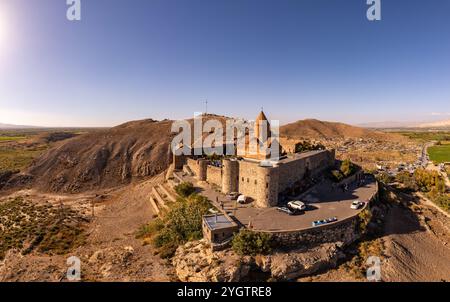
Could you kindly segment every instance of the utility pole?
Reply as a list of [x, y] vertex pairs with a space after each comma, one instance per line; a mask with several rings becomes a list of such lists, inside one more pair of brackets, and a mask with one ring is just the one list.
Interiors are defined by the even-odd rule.
[[205, 113], [207, 116], [208, 112], [208, 99], [206, 99], [205, 104]]

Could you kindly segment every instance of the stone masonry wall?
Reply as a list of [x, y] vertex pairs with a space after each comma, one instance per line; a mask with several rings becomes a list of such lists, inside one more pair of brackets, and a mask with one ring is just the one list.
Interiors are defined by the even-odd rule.
[[186, 164], [188, 165], [188, 166], [196, 176], [198, 176], [199, 168], [197, 161], [198, 160], [190, 159], [192, 158], [187, 158]]
[[277, 245], [285, 247], [295, 247], [308, 246], [331, 242], [335, 242], [339, 241], [344, 243], [344, 246], [355, 241], [359, 237], [357, 230], [358, 216], [355, 216], [343, 221], [333, 224], [327, 226], [323, 226], [302, 231], [286, 232], [271, 233], [274, 241]]
[[207, 182], [218, 186], [221, 188], [222, 184], [222, 169], [218, 167], [208, 165], [207, 168]]
[[302, 180], [305, 174], [307, 166], [312, 176], [313, 175], [318, 174], [331, 166], [334, 162], [334, 157], [330, 151], [324, 151], [304, 158], [302, 158], [285, 163], [279, 164], [279, 192], [281, 192], [288, 188], [293, 186], [296, 181]]
[[239, 193], [240, 193], [253, 199], [253, 200], [257, 200], [258, 196], [258, 171], [259, 165], [255, 163], [251, 162], [243, 161], [239, 161]]

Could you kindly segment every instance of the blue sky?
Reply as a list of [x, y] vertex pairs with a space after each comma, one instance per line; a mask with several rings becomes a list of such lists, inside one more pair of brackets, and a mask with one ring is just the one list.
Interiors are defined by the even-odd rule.
[[382, 22], [369, 22], [366, 18], [366, 0], [153, 0], [82, 0], [82, 22], [69, 22], [66, 18], [66, 0], [0, 0], [0, 123], [9, 123], [54, 126], [111, 126], [130, 120], [145, 118], [184, 118], [204, 109], [203, 99], [208, 99], [210, 111], [230, 116], [253, 118], [263, 106], [270, 119], [278, 119], [283, 123], [305, 118], [312, 118], [356, 124], [368, 122], [397, 120], [404, 121], [450, 119], [450, 0], [382, 0]]

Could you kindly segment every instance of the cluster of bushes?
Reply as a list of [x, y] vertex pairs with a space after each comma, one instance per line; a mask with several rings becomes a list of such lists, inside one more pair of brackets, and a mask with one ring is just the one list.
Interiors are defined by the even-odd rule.
[[388, 184], [394, 181], [395, 179], [396, 178], [392, 176], [388, 174], [390, 173], [384, 172], [380, 172], [382, 173], [377, 174], [376, 179], [377, 177], [377, 181], [382, 183], [384, 184]]
[[309, 151], [320, 150], [324, 150], [325, 148], [325, 146], [319, 143], [312, 143], [308, 141], [304, 141], [295, 145], [295, 153], [299, 153]]
[[404, 171], [400, 173], [396, 176], [395, 180], [403, 184], [405, 189], [409, 191], [418, 191], [426, 193], [427, 197], [431, 199], [435, 203], [444, 209], [448, 211], [450, 210], [450, 198], [448, 194], [446, 194], [446, 185], [445, 180], [439, 172], [435, 171], [430, 171], [423, 169], [417, 169], [412, 175], [408, 172]]
[[432, 195], [434, 194], [429, 194], [429, 196], [432, 200], [435, 203], [443, 209], [448, 212], [450, 212], [450, 196], [447, 194], [438, 194], [434, 196]]
[[346, 159], [341, 164], [339, 168], [331, 171], [331, 176], [334, 181], [338, 182], [352, 175], [358, 170], [358, 166], [351, 162], [350, 160]]
[[179, 195], [182, 197], [186, 198], [193, 194], [195, 192], [195, 188], [192, 183], [188, 182], [184, 182], [178, 185], [174, 188], [178, 195]]
[[398, 182], [403, 184], [405, 188], [414, 191], [420, 191], [426, 193], [431, 192], [440, 193], [444, 193], [446, 189], [445, 179], [436, 171], [428, 171], [424, 169], [418, 169], [412, 174], [408, 173], [410, 172], [405, 171], [398, 173], [395, 179]]
[[145, 243], [151, 243], [157, 250], [161, 258], [169, 258], [173, 256], [178, 246], [192, 240], [198, 240], [202, 238], [202, 216], [206, 214], [211, 207], [211, 205], [205, 197], [195, 194], [191, 194], [186, 198], [179, 198], [177, 202], [166, 212], [162, 218], [157, 218], [149, 224], [142, 227], [137, 234], [137, 238], [143, 238]]
[[235, 235], [232, 241], [232, 249], [240, 255], [248, 255], [267, 254], [271, 253], [272, 249], [271, 243], [272, 241], [272, 237], [270, 234], [264, 233], [255, 232], [247, 229], [242, 229], [239, 233]]

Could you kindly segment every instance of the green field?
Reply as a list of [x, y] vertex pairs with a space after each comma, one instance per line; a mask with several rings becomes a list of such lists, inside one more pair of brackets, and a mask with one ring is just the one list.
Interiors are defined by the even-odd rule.
[[15, 141], [17, 141], [22, 140], [26, 138], [25, 136], [0, 136], [0, 142]]
[[410, 139], [415, 140], [420, 142], [437, 141], [450, 141], [450, 132], [446, 131], [435, 131], [437, 132], [429, 131], [416, 132], [412, 131], [400, 131], [398, 132], [393, 132], [399, 134], [400, 134], [409, 138]]
[[5, 147], [0, 145], [0, 173], [6, 171], [14, 171], [21, 170], [29, 166], [32, 161], [37, 157], [43, 153], [47, 148], [46, 146], [41, 146], [33, 148], [23, 148]]
[[439, 145], [433, 146], [428, 148], [428, 152], [431, 160], [435, 163], [437, 164], [439, 163], [450, 162], [450, 144], [441, 144], [443, 145]]

